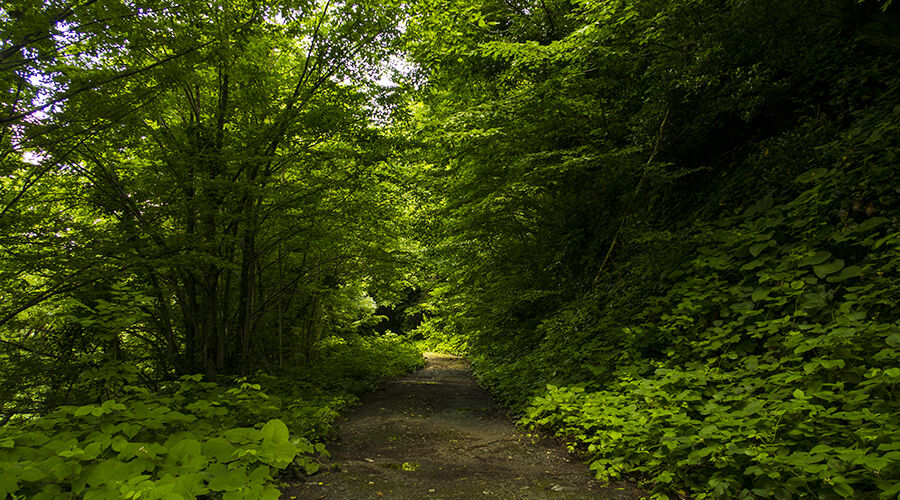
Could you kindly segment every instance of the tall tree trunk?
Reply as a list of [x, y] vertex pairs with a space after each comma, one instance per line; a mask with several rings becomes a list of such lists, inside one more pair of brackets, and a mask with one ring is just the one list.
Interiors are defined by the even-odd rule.
[[[284, 351], [283, 340], [283, 319], [284, 297], [282, 292], [278, 291], [277, 327], [278, 343], [278, 363], [279, 373], [283, 370]], [[278, 284], [285, 282], [284, 281], [283, 256], [281, 243], [278, 244]]]
[[179, 375], [183, 374], [183, 367], [178, 359], [178, 348], [171, 319], [171, 314], [168, 300], [165, 295], [161, 286], [159, 278], [154, 270], [149, 269], [148, 273], [153, 293], [156, 299], [158, 320], [157, 322], [160, 333], [165, 343], [164, 356], [164, 362], [167, 369], [173, 369]]
[[[238, 316], [237, 328], [238, 332], [240, 349], [240, 375], [246, 375], [250, 372], [251, 356], [251, 339], [253, 303], [255, 295], [254, 291], [256, 266], [255, 261], [255, 225], [249, 223], [242, 240], [241, 251], [241, 270], [239, 283]], [[252, 214], [253, 211], [251, 207], [248, 212]]]

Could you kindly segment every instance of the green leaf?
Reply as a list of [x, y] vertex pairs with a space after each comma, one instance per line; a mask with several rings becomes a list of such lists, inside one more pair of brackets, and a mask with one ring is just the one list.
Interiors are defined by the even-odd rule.
[[890, 460], [884, 457], [872, 455], [866, 455], [861, 457], [854, 462], [857, 464], [862, 465], [870, 469], [875, 471], [879, 471], [885, 468], [890, 464]]
[[664, 471], [656, 476], [654, 479], [655, 482], [662, 483], [670, 483], [674, 478], [674, 474], [668, 471]]
[[223, 466], [213, 468], [212, 466], [207, 472], [208, 487], [212, 490], [221, 492], [234, 491], [241, 489], [248, 481], [248, 477], [244, 470], [240, 469], [231, 470]]
[[120, 484], [128, 478], [143, 471], [143, 466], [135, 462], [123, 462], [116, 459], [107, 459], [96, 464], [85, 467], [84, 472], [82, 476], [88, 485], [92, 487], [96, 487], [104, 485], [113, 485]]
[[802, 183], [810, 182], [826, 177], [830, 174], [829, 170], [824, 168], [816, 168], [803, 173], [799, 175], [795, 178], [795, 182]]
[[746, 271], [755, 269], [763, 266], [765, 263], [763, 259], [756, 259], [741, 266], [740, 269], [742, 271]]
[[819, 278], [823, 278], [840, 270], [844, 267], [844, 261], [841, 259], [837, 259], [827, 264], [822, 264], [814, 266], [813, 269], [815, 273]]
[[201, 454], [201, 446], [198, 440], [189, 438], [187, 439], [183, 439], [170, 446], [167, 456], [176, 460], [191, 456]]
[[839, 476], [832, 479], [833, 483], [832, 481], [834, 491], [841, 496], [845, 498], [849, 498], [854, 496], [855, 491], [847, 482], [843, 477]]
[[253, 428], [240, 427], [227, 430], [221, 435], [233, 443], [240, 443], [255, 442], [260, 439], [260, 432]]
[[14, 475], [10, 474], [0, 474], [0, 498], [5, 498], [9, 495], [15, 493], [18, 489], [18, 483], [17, 479]]
[[260, 431], [261, 436], [263, 440], [272, 441], [276, 443], [288, 442], [289, 438], [289, 431], [286, 425], [280, 419], [274, 419], [267, 422]]
[[849, 231], [854, 232], [864, 232], [869, 231], [874, 228], [879, 226], [889, 221], [886, 217], [877, 217], [871, 217], [854, 227]]
[[820, 264], [824, 262], [830, 258], [832, 254], [827, 251], [819, 251], [805, 258], [798, 262], [798, 266], [816, 265]]
[[92, 413], [92, 411], [96, 408], [96, 405], [86, 405], [77, 408], [74, 412], [74, 416], [79, 417], [85, 416]]
[[826, 369], [839, 368], [844, 368], [846, 362], [842, 359], [835, 359], [831, 360], [825, 359], [821, 359], [823, 360], [819, 360], [820, 364]]
[[829, 282], [838, 282], [857, 277], [861, 275], [863, 270], [858, 266], [850, 266], [841, 270], [839, 274], [835, 276], [829, 276], [828, 279]]
[[226, 463], [235, 460], [237, 448], [234, 446], [227, 440], [221, 437], [215, 437], [205, 441], [202, 446], [204, 454], [221, 463]]
[[271, 465], [278, 468], [282, 468], [288, 465], [295, 458], [298, 449], [296, 445], [287, 441], [273, 441], [269, 440], [263, 442], [260, 447], [260, 460], [267, 464]]
[[18, 472], [18, 477], [24, 481], [33, 482], [40, 481], [46, 478], [47, 474], [39, 468], [32, 466], [28, 466]]
[[765, 243], [760, 243], [752, 245], [749, 249], [750, 254], [754, 257], [757, 257], [763, 250], [769, 246], [767, 242]]
[[888, 346], [895, 347], [895, 348], [900, 347], [900, 333], [896, 333], [889, 335], [885, 340]]
[[178, 474], [186, 472], [198, 472], [206, 468], [209, 462], [208, 458], [201, 453], [201, 446], [198, 440], [194, 439], [184, 439], [179, 441], [170, 447], [166, 456], [165, 463], [165, 467], [175, 469]]

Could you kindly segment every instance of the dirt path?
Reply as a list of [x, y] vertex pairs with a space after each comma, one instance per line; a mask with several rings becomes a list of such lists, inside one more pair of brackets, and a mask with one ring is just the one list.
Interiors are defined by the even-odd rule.
[[414, 500], [495, 498], [508, 499], [629, 499], [639, 497], [635, 491], [627, 487], [602, 487], [592, 479], [588, 468], [549, 440], [536, 443], [518, 431], [485, 391], [477, 387], [465, 360], [454, 356], [426, 354], [427, 364], [422, 370], [388, 383], [384, 389], [371, 394], [339, 425], [338, 441], [328, 446], [332, 454], [331, 471], [318, 474], [283, 490], [283, 499], [346, 499], [389, 498]]

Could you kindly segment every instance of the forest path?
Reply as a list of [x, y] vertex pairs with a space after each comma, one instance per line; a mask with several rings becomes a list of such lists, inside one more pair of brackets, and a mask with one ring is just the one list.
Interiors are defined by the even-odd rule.
[[347, 499], [388, 498], [413, 500], [494, 498], [509, 499], [629, 499], [639, 497], [638, 493], [627, 486], [603, 487], [593, 480], [587, 467], [550, 439], [535, 441], [519, 432], [486, 392], [476, 385], [467, 361], [460, 357], [428, 353], [426, 367], [417, 372], [391, 381], [383, 388], [364, 397], [361, 405], [339, 423], [337, 442], [328, 445], [332, 455], [329, 470], [283, 489], [282, 499]]

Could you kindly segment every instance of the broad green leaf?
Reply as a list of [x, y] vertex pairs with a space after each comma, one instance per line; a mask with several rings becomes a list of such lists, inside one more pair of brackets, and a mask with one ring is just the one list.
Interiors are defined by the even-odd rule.
[[86, 405], [77, 408], [74, 412], [74, 416], [79, 417], [85, 416], [92, 413], [97, 407], [96, 405]]
[[233, 428], [226, 431], [222, 434], [222, 436], [232, 442], [237, 444], [241, 443], [254, 442], [258, 441], [261, 437], [260, 431], [252, 428], [241, 427], [239, 428]]
[[817, 252], [805, 258], [798, 262], [798, 266], [818, 265], [824, 262], [830, 258], [832, 254], [827, 251], [817, 251]]
[[5, 474], [0, 474], [0, 498], [5, 498], [10, 495], [18, 491], [18, 481], [16, 477], [12, 474], [7, 473]]
[[851, 232], [865, 232], [875, 228], [889, 221], [886, 217], [877, 217], [871, 217], [867, 219], [861, 223], [851, 229]]
[[884, 457], [868, 454], [862, 457], [861, 457], [854, 462], [857, 464], [862, 465], [874, 471], [879, 471], [885, 468], [890, 464], [890, 460]]
[[222, 467], [210, 472], [207, 477], [208, 486], [212, 491], [225, 492], [239, 490], [248, 483], [248, 477], [244, 470], [240, 469], [229, 469]]
[[829, 276], [828, 279], [829, 282], [838, 282], [857, 277], [861, 275], [863, 270], [858, 266], [849, 266], [844, 268], [836, 275]]
[[47, 477], [46, 472], [37, 467], [31, 466], [27, 466], [17, 472], [17, 477], [25, 481], [32, 482], [41, 481]]
[[179, 474], [186, 472], [198, 472], [204, 469], [208, 463], [208, 458], [201, 451], [201, 444], [195, 439], [183, 439], [170, 446], [165, 460], [165, 466], [170, 469], [174, 469]]
[[288, 442], [289, 438], [289, 432], [287, 426], [280, 419], [274, 419], [267, 422], [260, 430], [260, 434], [263, 440], [275, 442], [277, 443]]
[[750, 254], [754, 257], [757, 257], [763, 250], [769, 246], [768, 243], [759, 243], [751, 246], [749, 249]]
[[203, 453], [221, 463], [225, 463], [234, 460], [236, 457], [237, 448], [224, 438], [216, 437], [204, 441], [202, 446], [203, 450]]
[[143, 467], [133, 462], [129, 463], [110, 458], [93, 465], [86, 466], [82, 475], [88, 486], [95, 487], [106, 485], [115, 485], [120, 484], [133, 475], [143, 472]]
[[836, 493], [845, 498], [853, 498], [855, 491], [847, 482], [845, 478], [838, 476], [840, 477], [835, 477], [832, 481], [833, 488]]
[[844, 267], [844, 261], [841, 259], [836, 259], [830, 263], [817, 265], [813, 267], [814, 272], [819, 278], [823, 278], [840, 270]]

